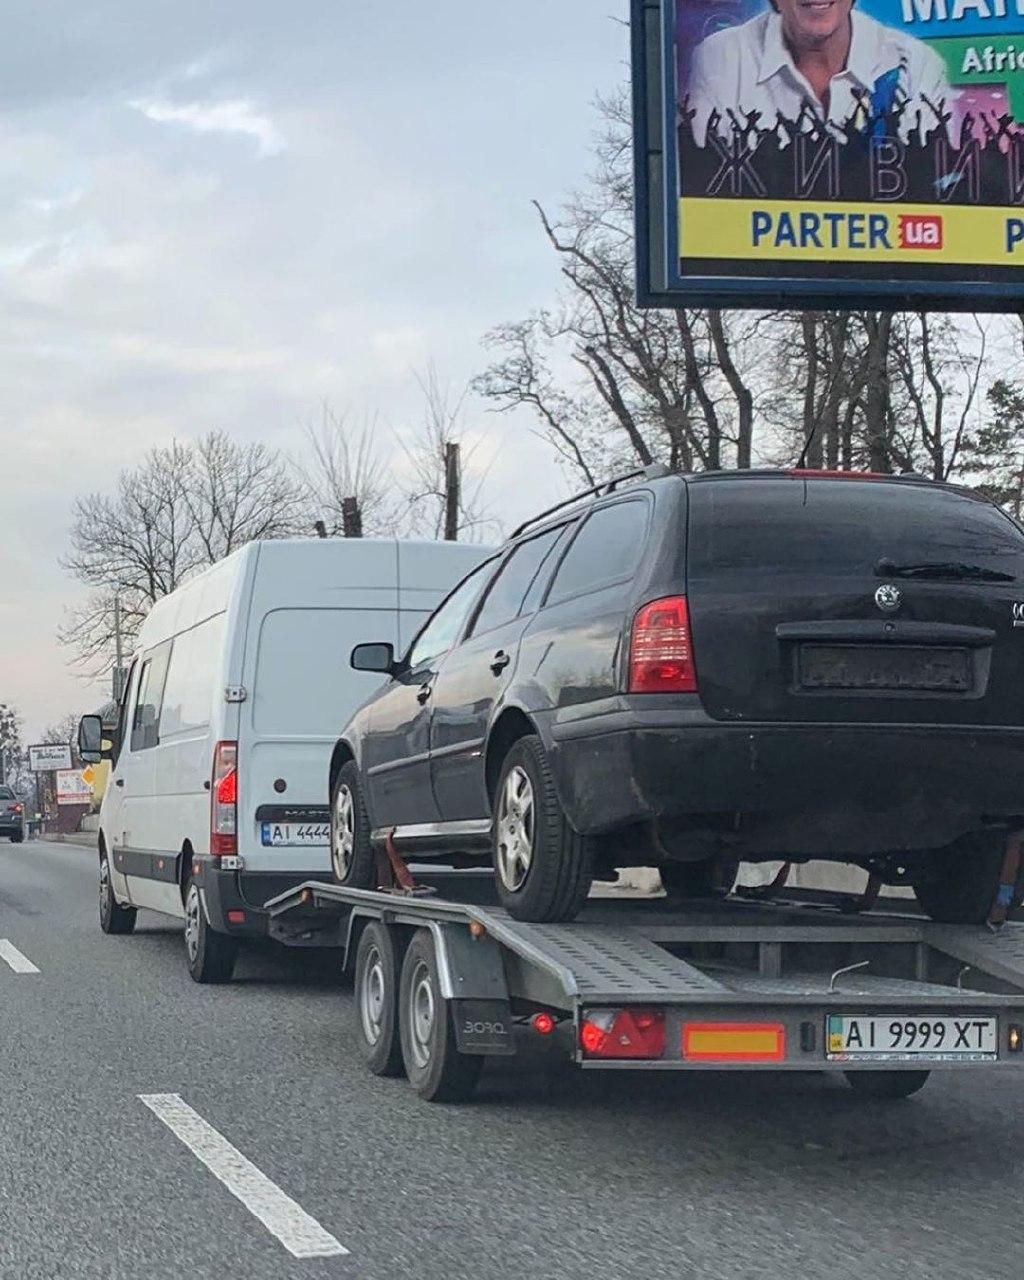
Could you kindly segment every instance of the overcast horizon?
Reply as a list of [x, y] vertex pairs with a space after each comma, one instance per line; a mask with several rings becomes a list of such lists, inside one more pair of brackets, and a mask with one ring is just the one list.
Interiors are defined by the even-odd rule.
[[[448, 2], [365, 6], [346, 0], [159, 5], [149, 0], [61, 0], [9, 10], [0, 62], [3, 201], [0, 207], [0, 314], [6, 327], [5, 406], [0, 435], [8, 482], [2, 517], [7, 588], [0, 611], [0, 697], [23, 714], [25, 741], [35, 740], [47, 724], [97, 704], [104, 688], [84, 684], [55, 640], [63, 609], [82, 593], [59, 567], [75, 496], [112, 487], [119, 471], [158, 445], [220, 429], [290, 451], [325, 399], [343, 413], [378, 415], [385, 429], [405, 424], [420, 408], [415, 374], [432, 361], [442, 381], [459, 389], [488, 363], [480, 340], [487, 329], [553, 299], [558, 273], [529, 201], [556, 204], [589, 170], [594, 94], [613, 88], [626, 74], [623, 0], [596, 8], [585, 0], [479, 7]], [[495, 416], [471, 400], [466, 417], [483, 455], [494, 458], [486, 490], [492, 514], [509, 524], [559, 496], [565, 484], [549, 448], [533, 435], [530, 415]]]

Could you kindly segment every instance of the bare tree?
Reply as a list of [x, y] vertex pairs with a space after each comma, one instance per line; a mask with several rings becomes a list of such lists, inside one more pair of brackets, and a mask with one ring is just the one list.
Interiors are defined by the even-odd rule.
[[215, 432], [194, 444], [180, 442], [150, 451], [141, 464], [120, 473], [113, 495], [94, 493], [80, 498], [74, 506], [69, 550], [61, 562], [67, 571], [90, 591], [84, 602], [68, 612], [58, 637], [72, 652], [75, 660], [90, 676], [109, 671], [114, 658], [115, 600], [119, 603], [123, 638], [130, 642], [155, 601], [176, 589], [194, 573], [254, 538], [282, 537], [296, 529], [300, 519], [300, 496], [283, 457], [262, 445], [237, 443]]
[[24, 767], [24, 755], [21, 736], [21, 717], [10, 704], [0, 702], [0, 782], [18, 789], [23, 781]]
[[399, 436], [399, 444], [406, 462], [405, 475], [397, 481], [404, 500], [403, 528], [411, 534], [438, 539], [473, 541], [497, 524], [486, 512], [483, 495], [488, 469], [476, 466], [477, 447], [467, 442], [464, 421], [466, 393], [455, 394], [440, 382], [436, 371], [431, 365], [425, 373], [416, 375], [423, 397], [423, 416], [412, 437]]
[[328, 536], [379, 536], [393, 534], [397, 518], [392, 477], [379, 449], [384, 428], [376, 414], [357, 423], [337, 412], [325, 401], [322, 406], [320, 423], [305, 426], [306, 452], [295, 463], [296, 474], [307, 495], [306, 503], [324, 523]]

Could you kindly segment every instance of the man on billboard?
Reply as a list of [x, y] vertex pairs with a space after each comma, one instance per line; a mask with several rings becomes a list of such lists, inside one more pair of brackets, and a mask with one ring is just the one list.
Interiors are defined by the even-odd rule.
[[789, 122], [798, 122], [803, 129], [823, 127], [840, 139], [852, 129], [866, 129], [891, 119], [904, 141], [914, 133], [922, 140], [940, 126], [948, 130], [954, 98], [942, 58], [922, 41], [854, 9], [854, 0], [770, 0], [771, 8], [751, 20], [708, 36], [695, 50], [685, 104], [693, 116], [694, 139], [702, 147], [710, 130], [727, 139], [752, 124], [761, 132]]

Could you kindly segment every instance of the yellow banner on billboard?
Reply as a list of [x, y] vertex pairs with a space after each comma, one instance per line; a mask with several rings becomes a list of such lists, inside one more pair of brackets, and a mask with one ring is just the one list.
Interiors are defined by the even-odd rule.
[[684, 197], [680, 202], [680, 257], [693, 258], [817, 262], [855, 262], [1024, 266], [1024, 208], [1015, 207], [787, 201]]

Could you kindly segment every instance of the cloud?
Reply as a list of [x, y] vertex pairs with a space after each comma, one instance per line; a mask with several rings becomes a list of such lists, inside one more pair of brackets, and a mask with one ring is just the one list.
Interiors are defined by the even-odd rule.
[[271, 119], [258, 111], [253, 103], [246, 99], [234, 99], [217, 102], [176, 104], [156, 99], [131, 100], [129, 105], [155, 123], [181, 124], [198, 133], [240, 134], [255, 139], [260, 154], [266, 157], [279, 154], [286, 149], [285, 139]]

